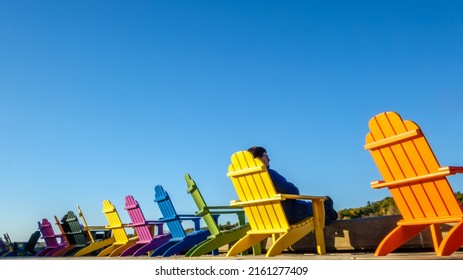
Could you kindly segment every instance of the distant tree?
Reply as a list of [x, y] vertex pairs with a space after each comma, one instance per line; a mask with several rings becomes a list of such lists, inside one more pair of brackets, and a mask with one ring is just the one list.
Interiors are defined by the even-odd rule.
[[393, 215], [400, 214], [394, 201], [391, 197], [387, 197], [382, 200], [374, 202], [370, 201], [367, 201], [366, 206], [354, 208], [345, 209], [338, 211], [338, 213], [341, 219], [351, 219], [367, 217], [382, 216]]
[[[394, 200], [392, 197], [387, 197], [377, 202], [367, 201], [366, 206], [354, 208], [343, 209], [338, 212], [340, 219], [352, 219], [366, 217], [382, 216], [395, 215], [401, 215]], [[455, 195], [458, 202], [463, 205], [463, 193], [456, 191]]]
[[229, 230], [238, 226], [238, 223], [233, 224], [232, 225], [230, 221], [227, 221], [225, 224], [219, 225], [220, 230]]
[[455, 194], [457, 199], [460, 204], [463, 204], [463, 194], [459, 191], [458, 190]]

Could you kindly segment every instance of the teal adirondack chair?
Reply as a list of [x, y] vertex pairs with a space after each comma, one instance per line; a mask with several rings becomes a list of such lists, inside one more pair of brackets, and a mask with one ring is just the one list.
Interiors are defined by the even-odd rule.
[[[198, 211], [195, 216], [202, 217], [208, 228], [211, 234], [207, 239], [190, 249], [185, 255], [191, 257], [200, 256], [209, 253], [215, 254], [220, 247], [231, 244], [245, 236], [250, 227], [245, 221], [245, 214], [241, 207], [225, 206], [208, 206], [205, 201], [196, 183], [189, 174], [185, 174], [185, 179], [188, 187], [187, 191], [192, 197], [198, 208]], [[229, 230], [220, 230], [217, 219], [221, 214], [226, 214], [237, 215], [238, 221], [238, 226]], [[255, 254], [261, 254], [260, 242], [253, 249]]]

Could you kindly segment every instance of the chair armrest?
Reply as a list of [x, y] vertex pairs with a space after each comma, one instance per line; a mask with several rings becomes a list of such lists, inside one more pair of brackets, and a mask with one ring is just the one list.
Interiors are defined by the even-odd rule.
[[[230, 214], [234, 214], [236, 215], [242, 213], [244, 213], [244, 210], [238, 210], [236, 211], [210, 211], [209, 213], [213, 214], [214, 215]], [[198, 213], [199, 215], [199, 212]]]
[[250, 200], [242, 202], [243, 201], [238, 200], [234, 200], [230, 202], [230, 205], [233, 206], [243, 206], [260, 204], [277, 201], [281, 201], [284, 200], [281, 196], [282, 195], [277, 194], [275, 197], [271, 198], [262, 199], [254, 200]]
[[149, 225], [161, 225], [165, 224], [165, 223], [161, 221], [156, 221], [148, 220], [145, 222]]
[[241, 211], [239, 210], [243, 207], [231, 206], [224, 205], [222, 206], [207, 206], [208, 209], [217, 209], [221, 210], [219, 209], [228, 210], [236, 210]]
[[452, 175], [453, 175], [457, 173], [463, 173], [463, 167], [453, 166], [448, 166], [446, 167], [442, 167], [438, 170], [448, 170], [451, 176]]
[[204, 216], [204, 215], [209, 213], [214, 215], [228, 214], [232, 214], [239, 215], [245, 211], [241, 208], [243, 207], [231, 206], [208, 206], [201, 210], [196, 212], [195, 215], [198, 216]]
[[463, 167], [447, 166], [449, 167], [440, 167], [437, 172], [427, 174], [410, 178], [403, 179], [389, 182], [382, 181], [382, 180], [371, 182], [371, 188], [377, 189], [387, 187], [391, 188], [398, 187], [405, 185], [419, 182], [430, 181], [443, 178], [450, 175], [454, 175], [457, 173], [463, 173]]
[[157, 229], [157, 233], [160, 234], [162, 234], [164, 229], [164, 224], [166, 223], [161, 221], [155, 220], [156, 221], [151, 220], [147, 220], [146, 223], [149, 228], [154, 232], [155, 229]]
[[87, 226], [86, 228], [90, 229], [91, 230], [101, 230], [105, 229], [105, 226]]
[[106, 230], [108, 229], [104, 226], [84, 226], [84, 230], [90, 231], [101, 230]]
[[201, 217], [197, 216], [193, 214], [180, 214], [182, 215], [171, 216], [173, 217], [163, 218], [159, 219], [159, 221], [164, 222], [168, 222], [172, 221], [177, 220], [177, 219], [181, 221], [186, 220], [191, 220], [194, 224], [195, 231], [196, 230], [200, 230], [200, 223]]
[[261, 199], [255, 200], [250, 200], [243, 202], [239, 200], [235, 200], [231, 201], [230, 205], [235, 206], [241, 206], [250, 205], [261, 204], [276, 201], [280, 201], [288, 199], [314, 200], [321, 201], [322, 201], [326, 200], [326, 196], [314, 196], [304, 195], [284, 194], [277, 194], [272, 198]]
[[[132, 228], [135, 227], [131, 224], [122, 223], [121, 226], [123, 228], [125, 228], [130, 227]], [[106, 229], [111, 230], [115, 228], [120, 228], [117, 226], [115, 227], [110, 225], [106, 225], [105, 227]]]
[[324, 201], [328, 198], [325, 196], [318, 196], [302, 195], [284, 194], [280, 194], [281, 197], [285, 199], [292, 199], [309, 200], [317, 200]]
[[176, 216], [181, 220], [196, 220], [201, 218], [196, 216], [197, 215], [191, 214], [181, 214]]
[[193, 214], [182, 214], [177, 217], [181, 220], [191, 220], [194, 224], [194, 230], [200, 230], [200, 223], [201, 217], [199, 217]]

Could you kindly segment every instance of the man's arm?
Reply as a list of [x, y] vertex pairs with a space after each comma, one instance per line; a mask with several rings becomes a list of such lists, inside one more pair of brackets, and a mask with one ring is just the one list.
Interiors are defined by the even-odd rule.
[[287, 181], [285, 177], [284, 177], [274, 170], [272, 169], [268, 169], [270, 176], [275, 187], [277, 191], [278, 192], [284, 194], [295, 194], [300, 195], [299, 190], [294, 184]]

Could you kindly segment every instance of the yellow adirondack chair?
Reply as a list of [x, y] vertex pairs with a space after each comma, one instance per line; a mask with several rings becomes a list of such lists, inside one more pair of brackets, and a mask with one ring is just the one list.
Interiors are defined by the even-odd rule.
[[[268, 250], [266, 256], [270, 257], [278, 255], [283, 251], [312, 231], [315, 231], [318, 254], [325, 254], [325, 243], [323, 230], [325, 217], [323, 204], [326, 196], [316, 196], [281, 194], [277, 193], [266, 167], [260, 159], [255, 158], [247, 151], [239, 151], [232, 155], [227, 175], [230, 177], [238, 196], [239, 200], [230, 201], [232, 206], [242, 206], [248, 219], [251, 228], [246, 235], [234, 244], [227, 253], [227, 256], [234, 256], [240, 253], [266, 238], [270, 237], [274, 238], [272, 244]], [[289, 224], [281, 203], [284, 199], [291, 199], [312, 200], [313, 210], [314, 216], [305, 219], [293, 225]]]
[[111, 230], [113, 236], [116, 241], [108, 247], [103, 249], [98, 255], [98, 257], [107, 256], [118, 256], [124, 251], [128, 248], [135, 244], [138, 240], [138, 236], [130, 237], [130, 239], [125, 230], [126, 224], [123, 224], [117, 211], [114, 205], [108, 200], [103, 200], [103, 213], [104, 213], [109, 225], [105, 227]]
[[[463, 172], [463, 167], [441, 167], [438, 162], [421, 129], [417, 124], [409, 120], [403, 121], [400, 115], [394, 112], [386, 112], [374, 116], [369, 122], [370, 131], [367, 135], [365, 149], [369, 150], [383, 178], [382, 181], [371, 182], [371, 188], [379, 188], [388, 187], [392, 196], [402, 215], [402, 219], [397, 223], [397, 227], [384, 238], [376, 250], [375, 255], [380, 256], [387, 255], [427, 228], [430, 228], [435, 251], [438, 256], [450, 255], [463, 245], [463, 212], [446, 177], [454, 174]], [[440, 226], [446, 223], [456, 223], [443, 239]]]
[[[78, 206], [78, 214], [82, 221], [83, 225], [83, 230], [87, 235], [87, 239], [90, 244], [76, 252], [73, 256], [76, 257], [95, 254], [99, 253], [100, 250], [114, 243], [115, 241], [114, 237], [107, 235], [111, 232], [104, 226], [98, 226], [88, 225], [88, 224], [79, 205]], [[102, 237], [101, 239], [97, 239], [96, 236], [99, 232]]]

